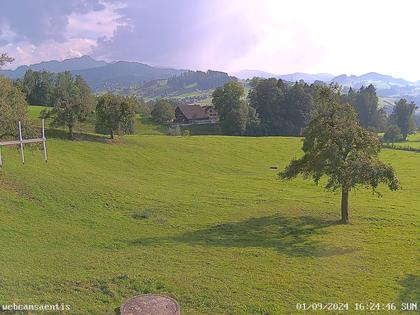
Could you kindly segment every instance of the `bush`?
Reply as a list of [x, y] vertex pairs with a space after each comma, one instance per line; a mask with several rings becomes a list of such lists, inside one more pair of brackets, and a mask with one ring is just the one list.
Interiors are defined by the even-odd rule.
[[154, 106], [154, 107], [151, 113], [152, 118], [155, 122], [160, 123], [165, 123], [169, 122], [173, 120], [175, 116], [174, 110], [170, 103], [168, 101], [164, 100], [159, 100]]
[[149, 219], [151, 216], [151, 211], [147, 209], [145, 210], [136, 212], [132, 214], [132, 217], [135, 219], [140, 220], [145, 219]]
[[403, 138], [401, 131], [399, 127], [395, 125], [390, 125], [387, 129], [383, 137], [383, 141], [387, 143], [393, 143], [401, 141]]
[[190, 131], [188, 130], [184, 130], [182, 133], [183, 136], [190, 136]]
[[179, 126], [179, 125], [174, 126], [176, 127], [169, 127], [168, 134], [168, 135], [173, 136], [181, 136], [182, 134], [181, 130]]

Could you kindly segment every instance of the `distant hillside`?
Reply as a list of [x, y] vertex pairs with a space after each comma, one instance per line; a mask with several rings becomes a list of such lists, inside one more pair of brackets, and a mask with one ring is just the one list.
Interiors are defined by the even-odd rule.
[[392, 110], [393, 102], [400, 98], [405, 98], [420, 105], [420, 81], [414, 82], [374, 72], [367, 73], [359, 76], [343, 74], [335, 77], [327, 73], [310, 74], [298, 72], [290, 74], [275, 74], [259, 70], [242, 70], [231, 76], [223, 72], [210, 70], [206, 72], [167, 68], [159, 68], [136, 62], [121, 61], [108, 63], [104, 61], [96, 60], [88, 56], [77, 57], [60, 61], [53, 60], [31, 65], [20, 66], [14, 70], [0, 70], [0, 74], [13, 79], [22, 78], [27, 70], [56, 72], [70, 71], [74, 74], [81, 75], [95, 92], [100, 92], [111, 90], [124, 94], [138, 94], [149, 98], [162, 97], [181, 97], [186, 99], [190, 102], [207, 102], [212, 91], [216, 88], [232, 80], [247, 79], [255, 77], [268, 78], [273, 77], [292, 82], [303, 80], [309, 83], [317, 81], [330, 82], [335, 82], [343, 86], [345, 91], [350, 87], [358, 89], [362, 86], [374, 85], [379, 96], [384, 99], [381, 103], [388, 111]]
[[283, 75], [279, 75], [278, 78], [288, 81], [293, 82], [302, 80], [309, 83], [312, 83], [316, 81], [321, 81], [328, 82], [332, 80], [334, 76], [330, 74], [326, 73], [310, 74], [297, 72], [295, 73]]
[[81, 75], [87, 82], [93, 90], [98, 91], [121, 87], [126, 87], [135, 84], [142, 84], [149, 81], [161, 79], [166, 79], [183, 73], [186, 70], [168, 69], [159, 68], [136, 62], [128, 62], [122, 61], [110, 63], [103, 61], [98, 61], [88, 56], [82, 56], [84, 57], [68, 59], [61, 61], [49, 61], [27, 66], [21, 66], [14, 70], [0, 70], [0, 74], [10, 78], [15, 79], [23, 77], [27, 70], [31, 69], [35, 71], [47, 71], [56, 73], [68, 70], [77, 75]]
[[98, 91], [126, 87], [136, 84], [142, 84], [150, 81], [170, 78], [171, 77], [182, 74], [185, 70], [181, 70], [165, 68], [159, 68], [140, 63], [134, 62], [118, 61], [120, 62], [111, 63], [99, 68], [87, 69], [72, 71], [74, 74], [81, 75], [94, 90]]
[[370, 84], [374, 85], [379, 89], [388, 89], [394, 86], [401, 87], [409, 86], [415, 83], [399, 78], [395, 78], [389, 75], [385, 75], [373, 72], [371, 72], [358, 76], [352, 75], [348, 76], [344, 74], [336, 77], [332, 79], [332, 81], [344, 86], [350, 86], [354, 88], [359, 88], [363, 85], [366, 86]]
[[0, 70], [0, 74], [10, 78], [15, 79], [23, 77], [27, 70], [41, 71], [58, 72], [62, 72], [67, 70], [72, 71], [102, 67], [108, 64], [104, 61], [98, 61], [88, 56], [83, 56], [79, 58], [74, 58], [68, 59], [61, 61], [55, 61], [57, 60], [42, 62], [37, 64], [20, 66], [14, 70]]
[[131, 94], [133, 93], [147, 98], [162, 97], [175, 97], [182, 96], [191, 100], [191, 102], [195, 102], [202, 101], [202, 98], [208, 98], [211, 91], [231, 81], [237, 81], [238, 79], [223, 72], [208, 70], [207, 72], [199, 71], [187, 71], [175, 76], [165, 79], [157, 80], [123, 89], [119, 92], [123, 94]]

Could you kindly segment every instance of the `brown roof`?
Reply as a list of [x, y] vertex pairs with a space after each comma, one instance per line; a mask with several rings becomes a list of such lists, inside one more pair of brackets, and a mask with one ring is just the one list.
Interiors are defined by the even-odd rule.
[[209, 116], [207, 112], [199, 105], [180, 105], [178, 107], [185, 117], [190, 120], [199, 119], [209, 119]]

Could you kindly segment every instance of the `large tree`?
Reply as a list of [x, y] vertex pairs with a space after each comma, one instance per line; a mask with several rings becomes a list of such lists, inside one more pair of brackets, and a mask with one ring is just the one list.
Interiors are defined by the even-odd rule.
[[341, 223], [349, 223], [348, 204], [350, 190], [359, 185], [370, 187], [375, 191], [381, 181], [386, 183], [391, 190], [396, 190], [400, 185], [392, 167], [380, 161], [378, 155], [381, 149], [381, 144], [376, 134], [370, 132], [360, 126], [355, 112], [351, 105], [341, 103], [339, 87], [331, 87], [320, 87], [315, 100], [315, 105], [311, 115], [311, 120], [304, 132], [303, 157], [294, 160], [279, 174], [282, 179], [290, 180], [300, 174], [307, 178], [311, 177], [317, 185], [324, 175], [329, 178], [324, 188], [334, 190], [341, 189], [342, 200], [341, 205]]
[[151, 116], [154, 121], [158, 123], [166, 123], [172, 121], [175, 117], [175, 113], [174, 109], [169, 101], [165, 100], [159, 100], [154, 104], [153, 109], [151, 112]]
[[89, 87], [80, 76], [73, 77], [69, 71], [58, 74], [54, 90], [54, 108], [47, 115], [53, 117], [53, 125], [58, 126], [66, 126], [69, 131], [69, 138], [74, 139], [73, 130], [77, 123], [81, 121], [84, 121], [93, 110], [94, 106], [94, 98]]
[[353, 106], [357, 112], [360, 124], [362, 127], [367, 128], [374, 130], [383, 130], [385, 124], [386, 118], [386, 114], [384, 110], [379, 107], [378, 96], [377, 96], [375, 87], [371, 84], [366, 87], [362, 86], [357, 92], [351, 88], [350, 88], [347, 95], [343, 94], [342, 99]]
[[25, 73], [24, 78], [16, 80], [16, 83], [25, 94], [27, 100], [29, 104], [34, 105], [53, 106], [53, 102], [54, 90], [56, 79], [56, 75], [53, 73], [45, 71], [34, 71], [30, 69]]
[[311, 93], [313, 88], [304, 83], [287, 84], [281, 80], [271, 78], [269, 79], [253, 79], [251, 82], [251, 89], [248, 96], [251, 106], [255, 108], [261, 121], [259, 129], [259, 133], [265, 135], [300, 135], [302, 128], [306, 125], [309, 112], [313, 102]]
[[235, 81], [233, 81], [226, 84], [222, 87], [217, 88], [212, 95], [212, 102], [218, 114], [220, 122], [221, 128], [224, 134], [233, 135], [242, 135], [246, 133], [247, 129], [252, 128], [258, 123], [258, 120], [255, 109], [249, 106], [244, 98], [244, 89], [242, 85]]
[[136, 103], [133, 98], [118, 96], [109, 93], [99, 97], [96, 107], [96, 130], [100, 132], [105, 131], [109, 133], [111, 139], [113, 140], [116, 132], [124, 134], [126, 133], [131, 134], [134, 132], [136, 109]]
[[406, 99], [400, 99], [395, 105], [393, 112], [391, 116], [391, 121], [397, 125], [400, 129], [404, 141], [410, 132], [412, 132], [415, 127], [414, 117], [416, 106], [414, 102], [409, 103]]
[[21, 91], [13, 85], [12, 81], [3, 77], [0, 77], [0, 140], [11, 139], [17, 139], [18, 135], [17, 123], [21, 120], [24, 136], [32, 136], [34, 132], [27, 115], [28, 107], [25, 97]]

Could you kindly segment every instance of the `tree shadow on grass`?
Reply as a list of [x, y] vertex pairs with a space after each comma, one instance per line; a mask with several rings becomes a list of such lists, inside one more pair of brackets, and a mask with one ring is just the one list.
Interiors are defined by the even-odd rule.
[[250, 219], [243, 221], [216, 225], [206, 229], [198, 230], [171, 237], [163, 238], [145, 238], [128, 241], [132, 245], [158, 245], [176, 243], [187, 243], [193, 245], [247, 248], [271, 248], [290, 256], [325, 257], [345, 254], [355, 251], [352, 248], [328, 247], [323, 246], [315, 237], [317, 235], [328, 233], [325, 229], [330, 226], [337, 224], [337, 221], [324, 221], [317, 218], [307, 216], [301, 217], [286, 217], [278, 215]]
[[46, 131], [46, 137], [47, 139], [51, 138], [67, 140], [85, 141], [98, 142], [106, 143], [110, 141], [107, 136], [103, 135], [99, 135], [86, 133], [76, 132], [73, 133], [74, 137], [74, 139], [70, 139], [68, 131], [59, 129], [49, 129], [47, 130]]
[[420, 276], [411, 274], [399, 282], [403, 287], [401, 291], [399, 296], [399, 300], [406, 303], [413, 302], [419, 302], [420, 300]]

